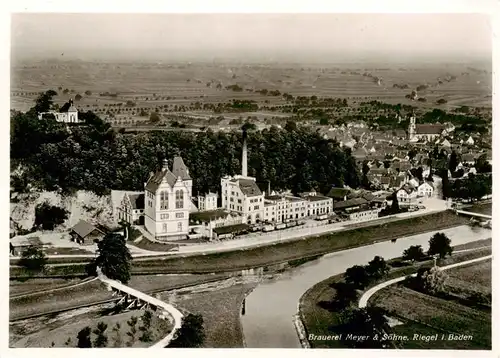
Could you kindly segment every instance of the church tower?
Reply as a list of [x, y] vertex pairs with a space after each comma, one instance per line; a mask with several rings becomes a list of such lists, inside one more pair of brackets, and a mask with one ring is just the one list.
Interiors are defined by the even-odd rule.
[[412, 113], [410, 117], [408, 131], [409, 139], [410, 141], [414, 140], [416, 133], [416, 118], [414, 113]]

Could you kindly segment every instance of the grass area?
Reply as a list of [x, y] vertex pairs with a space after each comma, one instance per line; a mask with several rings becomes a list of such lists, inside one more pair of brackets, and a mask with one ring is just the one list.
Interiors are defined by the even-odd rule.
[[36, 293], [32, 295], [15, 298], [10, 299], [9, 312], [10, 320], [14, 320], [34, 314], [38, 314], [49, 313], [54, 311], [97, 302], [112, 298], [111, 293], [106, 288], [104, 284], [99, 281], [95, 280], [76, 287], [58, 290], [51, 293]]
[[447, 271], [449, 277], [446, 284], [449, 288], [451, 290], [455, 292], [460, 291], [467, 293], [478, 292], [484, 294], [491, 294], [492, 290], [491, 275], [492, 272], [491, 261], [483, 261], [485, 262], [475, 263], [470, 265], [457, 268]]
[[[20, 347], [24, 348], [37, 347], [41, 348], [52, 347], [60, 347], [75, 348], [77, 343], [77, 336], [79, 331], [87, 326], [94, 330], [99, 322], [103, 322], [108, 325], [107, 329], [105, 333], [108, 338], [108, 343], [107, 347], [127, 347], [127, 343], [130, 338], [126, 333], [130, 330], [127, 321], [132, 317], [138, 317], [138, 321], [137, 328], [142, 325], [140, 318], [144, 311], [130, 311], [123, 313], [115, 314], [107, 316], [93, 315], [87, 315], [75, 316], [68, 320], [59, 320], [51, 323], [36, 332], [23, 337], [11, 345], [14, 347]], [[160, 340], [168, 334], [172, 329], [172, 324], [167, 321], [160, 319], [157, 315], [153, 314], [151, 329], [152, 342], [141, 342], [138, 338], [141, 333], [139, 329], [135, 339], [129, 347], [136, 348], [144, 348], [149, 346]], [[117, 333], [112, 330], [117, 322], [121, 326]], [[93, 332], [90, 338], [94, 341], [96, 336]]]
[[197, 313], [203, 315], [206, 336], [204, 348], [243, 348], [243, 334], [240, 319], [241, 304], [246, 294], [254, 288], [256, 284], [238, 284], [230, 287], [206, 292], [194, 293], [177, 302], [176, 306], [193, 313]]
[[492, 215], [492, 203], [490, 202], [488, 203], [478, 203], [473, 205], [469, 207], [464, 207], [462, 210], [478, 213], [488, 215]]
[[149, 293], [167, 290], [210, 282], [225, 279], [230, 276], [226, 274], [218, 274], [214, 275], [206, 274], [202, 275], [157, 275], [133, 276], [127, 285], [142, 292], [147, 292]]
[[[455, 302], [421, 293], [398, 285], [394, 285], [379, 291], [375, 294], [370, 303], [383, 308], [399, 319], [405, 320], [403, 326], [409, 322], [410, 330], [413, 322], [432, 328], [432, 333], [439, 331], [445, 335], [445, 339], [451, 333], [472, 335], [472, 340], [458, 341], [458, 347], [448, 342], [449, 348], [462, 349], [491, 349], [491, 314], [459, 304]], [[403, 348], [416, 348], [412, 340], [400, 343]], [[400, 330], [408, 332], [408, 327], [395, 326], [393, 329], [395, 334], [400, 334]], [[438, 339], [436, 348], [440, 346], [442, 339]], [[426, 335], [431, 334], [424, 329]], [[417, 342], [417, 347], [423, 343]]]
[[480, 240], [471, 242], [464, 244], [454, 246], [454, 251], [463, 250], [477, 248], [483, 247], [487, 247], [492, 245], [492, 239], [490, 238], [488, 239]]
[[143, 237], [140, 241], [136, 242], [130, 241], [126, 242], [130, 245], [131, 245], [135, 246], [144, 250], [153, 251], [157, 251], [166, 252], [178, 247], [178, 245], [177, 244], [167, 243], [163, 243], [153, 242]]
[[42, 278], [31, 278], [33, 279], [21, 280], [10, 280], [9, 285], [9, 295], [12, 296], [30, 293], [33, 293], [39, 291], [57, 288], [63, 287], [81, 282], [83, 280], [79, 279], [49, 278], [50, 279]]
[[[332, 334], [330, 328], [339, 323], [337, 312], [333, 312], [325, 308], [324, 303], [331, 301], [335, 294], [335, 290], [332, 286], [343, 279], [343, 274], [339, 274], [318, 283], [309, 289], [300, 299], [300, 316], [307, 333], [312, 333], [316, 335], [327, 335]], [[380, 281], [373, 282], [364, 290], [367, 290], [382, 281], [411, 274], [417, 271], [419, 267], [432, 267], [434, 261], [429, 260], [421, 262], [418, 262], [413, 265], [402, 267], [392, 268], [387, 276]], [[443, 266], [480, 257], [491, 254], [491, 248], [484, 248], [476, 251], [456, 254], [443, 260], [438, 260], [438, 265]], [[311, 347], [316, 348], [344, 348], [339, 341], [331, 340], [333, 341], [310, 341]]]

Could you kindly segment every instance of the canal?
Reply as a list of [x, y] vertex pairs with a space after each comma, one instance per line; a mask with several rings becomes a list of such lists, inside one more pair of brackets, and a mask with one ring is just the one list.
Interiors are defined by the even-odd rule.
[[[290, 269], [279, 275], [258, 285], [247, 297], [245, 301], [245, 312], [241, 320], [247, 348], [301, 348], [300, 342], [293, 321], [298, 309], [298, 304], [301, 297], [309, 288], [328, 277], [342, 273], [348, 268], [357, 264], [362, 265], [367, 264], [375, 255], [383, 256], [386, 260], [401, 256], [402, 252], [412, 245], [422, 245], [424, 250], [428, 250], [428, 241], [435, 231], [399, 239], [395, 242], [388, 241], [329, 254], [295, 268]], [[447, 235], [451, 240], [453, 245], [459, 245], [478, 240], [490, 238], [492, 234], [491, 230], [478, 227], [460, 226], [454, 228], [439, 230]]]

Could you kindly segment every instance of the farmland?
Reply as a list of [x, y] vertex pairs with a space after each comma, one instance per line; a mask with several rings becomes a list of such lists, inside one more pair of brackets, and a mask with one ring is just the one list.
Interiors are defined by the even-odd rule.
[[[391, 286], [376, 293], [370, 304], [385, 308], [391, 315], [402, 321], [402, 325], [393, 326], [393, 333], [411, 336], [415, 333], [427, 335], [437, 334], [445, 339], [428, 342], [417, 340], [402, 342], [404, 348], [423, 349], [491, 349], [491, 301], [479, 304], [478, 299], [469, 302], [468, 297], [475, 292], [482, 294], [491, 294], [491, 260], [454, 269], [448, 271], [449, 277], [446, 283], [446, 291], [451, 294], [444, 296], [433, 296], [412, 290], [401, 285]], [[462, 334], [469, 335], [472, 339], [462, 340], [449, 340], [449, 334]]]
[[[491, 108], [491, 74], [487, 71], [456, 65], [421, 65], [409, 68], [397, 66], [390, 68], [358, 64], [318, 66], [273, 64], [259, 65], [239, 65], [206, 63], [186, 64], [148, 64], [73, 62], [45, 62], [28, 64], [18, 63], [13, 66], [11, 86], [11, 108], [24, 111], [29, 109], [39, 92], [52, 89], [58, 92], [55, 103], [61, 105], [71, 98], [82, 97], [75, 104], [82, 111], [90, 110], [109, 119], [111, 123], [119, 126], [144, 125], [149, 122], [150, 113], [155, 111], [160, 114], [160, 121], [156, 124], [178, 121], [188, 126], [229, 126], [234, 120], [251, 118], [258, 123], [277, 124], [294, 114], [284, 108], [291, 103], [281, 94], [289, 94], [295, 97], [301, 96], [346, 99], [348, 108], [337, 108], [332, 115], [338, 118], [362, 113], [359, 102], [376, 100], [392, 104], [410, 105], [425, 110], [435, 108], [437, 99], [446, 99], [447, 103], [441, 106], [446, 111], [463, 105]], [[233, 100], [252, 101], [258, 106], [247, 112], [243, 107], [229, 109]], [[424, 97], [427, 101], [414, 101], [404, 97], [417, 88], [419, 97]], [[225, 110], [212, 108], [219, 104], [230, 104]]]
[[[471, 317], [483, 320], [482, 331], [478, 333], [479, 340], [467, 341], [462, 347], [459, 341], [434, 341], [428, 342], [416, 340], [405, 342], [404, 348], [426, 349], [463, 348], [471, 348], [486, 344], [483, 338], [487, 335], [489, 327], [483, 323], [489, 318], [484, 311], [475, 312], [474, 308], [464, 307], [453, 301], [424, 295], [400, 286], [393, 285], [377, 292], [369, 301], [369, 305], [377, 305], [389, 310], [391, 319], [406, 323], [393, 326], [391, 333], [413, 337], [413, 334], [431, 335], [436, 333], [443, 334], [456, 333], [456, 331], [447, 332], [446, 327], [453, 327], [453, 324], [446, 324], [445, 328], [430, 327], [429, 323], [420, 319], [412, 321], [405, 320], [405, 316], [396, 310], [396, 306], [404, 308], [405, 312], [414, 313], [413, 307], [418, 303], [409, 302], [409, 295], [406, 301], [398, 296], [396, 290], [414, 295], [420, 300], [428, 300], [418, 302], [423, 305], [418, 309], [425, 311], [425, 304], [445, 304], [448, 308], [453, 309], [454, 305], [458, 305], [457, 312], [466, 317], [461, 324], [466, 324]], [[335, 283], [344, 279], [342, 274], [329, 278], [316, 284], [303, 295], [300, 301], [300, 315], [307, 333], [322, 336], [332, 334], [332, 328], [340, 323], [340, 314], [328, 306], [335, 294]], [[478, 264], [461, 267], [447, 271], [449, 278], [447, 282], [448, 289], [457, 292], [461, 284], [468, 280], [478, 279], [477, 287], [481, 286], [482, 292], [487, 292], [490, 288], [491, 262], [487, 261]], [[455, 250], [465, 250], [477, 247], [477, 251], [456, 253], [440, 262], [440, 267], [455, 263], [469, 260], [491, 254], [491, 240], [481, 240], [455, 247]], [[419, 267], [432, 267], [432, 260], [426, 260], [413, 265], [401, 267], [396, 264], [399, 258], [388, 262], [392, 267], [387, 277], [381, 280], [382, 281], [411, 274], [417, 271]], [[309, 342], [313, 348], [344, 348], [340, 341], [330, 340]], [[443, 320], [447, 313], [441, 312], [437, 319]], [[365, 291], [379, 282], [376, 281], [364, 289]], [[472, 334], [467, 331], [461, 331], [457, 333]], [[427, 316], [432, 319], [433, 314]]]

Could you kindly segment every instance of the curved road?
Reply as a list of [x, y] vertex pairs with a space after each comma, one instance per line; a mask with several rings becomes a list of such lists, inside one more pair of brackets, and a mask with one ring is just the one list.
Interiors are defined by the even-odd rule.
[[[407, 276], [401, 276], [401, 277], [389, 280], [385, 282], [379, 284], [373, 287], [364, 293], [361, 297], [359, 301], [358, 308], [365, 308], [367, 305], [370, 298], [377, 292], [382, 289], [399, 282], [404, 281]], [[438, 267], [442, 270], [446, 270], [486, 260], [491, 259], [492, 255], [482, 257], [457, 263]], [[412, 277], [416, 277], [416, 273], [411, 275]]]

